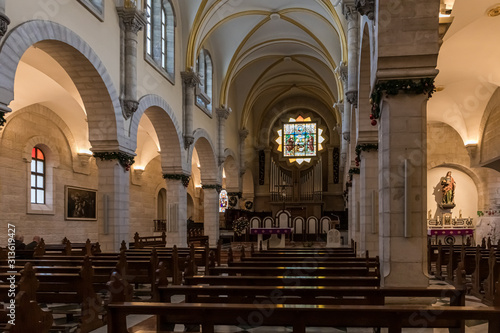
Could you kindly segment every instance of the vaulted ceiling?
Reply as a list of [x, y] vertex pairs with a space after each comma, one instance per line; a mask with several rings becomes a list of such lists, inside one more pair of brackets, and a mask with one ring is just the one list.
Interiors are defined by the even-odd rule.
[[476, 143], [480, 141], [481, 122], [486, 108], [493, 94], [500, 84], [500, 67], [498, 59], [500, 59], [500, 16], [491, 16], [500, 12], [494, 10], [499, 7], [498, 0], [444, 0], [453, 5], [451, 15], [453, 22], [446, 34], [439, 53], [438, 62], [439, 73], [436, 79], [438, 90], [428, 104], [428, 121], [439, 121], [449, 124], [459, 133], [465, 143]]
[[313, 0], [309, 1], [297, 0], [254, 0], [250, 1], [234, 0], [192, 0], [178, 2], [182, 12], [183, 31], [190, 31], [189, 38], [185, 38], [186, 67], [194, 67], [196, 56], [201, 48], [206, 48], [211, 54], [214, 61], [216, 95], [220, 104], [231, 106], [236, 112], [241, 127], [246, 127], [249, 121], [261, 119], [264, 112], [284, 99], [300, 96], [316, 99], [333, 109], [333, 104], [343, 97], [342, 87], [335, 71], [336, 67], [347, 60], [347, 48], [344, 28], [345, 24], [340, 5], [334, 6], [330, 0]]

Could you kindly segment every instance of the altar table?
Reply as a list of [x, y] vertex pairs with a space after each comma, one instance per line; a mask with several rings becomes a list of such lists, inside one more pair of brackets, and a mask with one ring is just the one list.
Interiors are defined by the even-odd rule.
[[[263, 249], [267, 249], [267, 247], [284, 248], [285, 246], [285, 236], [283, 235], [291, 234], [293, 229], [291, 228], [250, 228], [250, 235], [258, 235], [257, 245], [262, 243]], [[262, 241], [263, 235], [271, 235], [271, 237], [267, 240], [266, 244]], [[281, 235], [282, 236], [278, 239], [277, 235]]]

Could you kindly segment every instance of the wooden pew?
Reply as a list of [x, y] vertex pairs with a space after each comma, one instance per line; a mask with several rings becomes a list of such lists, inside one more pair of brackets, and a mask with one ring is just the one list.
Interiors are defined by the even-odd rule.
[[[48, 304], [55, 303], [69, 303], [74, 304], [79, 308], [80, 320], [79, 318], [78, 328], [81, 333], [89, 332], [104, 325], [104, 321], [102, 317], [104, 311], [102, 299], [95, 292], [93, 288], [92, 283], [94, 272], [91, 261], [87, 258], [83, 263], [78, 273], [38, 273], [33, 267], [31, 263], [27, 263], [22, 271], [18, 274], [21, 278], [16, 288], [20, 291], [26, 293], [28, 299], [33, 302], [44, 303]], [[52, 313], [71, 314], [69, 318], [74, 312], [65, 308], [60, 311], [56, 308], [52, 308]], [[7, 293], [1, 293], [0, 300], [4, 302], [8, 301]], [[29, 314], [23, 314], [29, 319]]]
[[346, 265], [339, 267], [322, 267], [320, 266], [312, 267], [299, 266], [294, 264], [292, 265], [282, 266], [280, 267], [276, 266], [272, 267], [268, 266], [264, 267], [255, 266], [245, 267], [240, 267], [236, 266], [226, 267], [221, 266], [217, 267], [210, 267], [208, 271], [204, 275], [219, 275], [224, 274], [246, 276], [267, 276], [290, 275], [294, 276], [311, 275], [334, 276], [363, 276], [376, 275], [376, 272], [370, 272], [369, 267], [350, 267]]
[[365, 287], [327, 287], [291, 286], [219, 286], [215, 285], [171, 286], [162, 285], [157, 287], [158, 293], [157, 301], [170, 302], [173, 296], [185, 296], [185, 303], [244, 303], [249, 304], [257, 302], [264, 303], [269, 302], [283, 304], [327, 304], [331, 305], [338, 304], [360, 305], [364, 304], [375, 305], [385, 305], [388, 297], [411, 297], [418, 298], [422, 297], [443, 298], [448, 298], [451, 306], [465, 306], [465, 289], [449, 288], [393, 288]]
[[475, 260], [475, 264], [474, 271], [471, 276], [471, 283], [472, 285], [471, 290], [471, 294], [481, 299], [483, 298], [484, 293], [483, 282], [488, 278], [489, 272], [489, 259], [490, 255], [485, 254], [484, 250], [482, 248], [478, 247], [476, 251]]
[[484, 297], [483, 302], [487, 304], [495, 304], [495, 298], [500, 298], [500, 255], [496, 253], [494, 249], [490, 247], [490, 253], [488, 261], [488, 265], [489, 269], [488, 276], [484, 282]]
[[190, 245], [193, 244], [194, 246], [203, 247], [207, 244], [209, 243], [209, 237], [205, 235], [204, 236], [204, 232], [203, 228], [193, 228], [188, 230], [187, 242], [189, 246]]
[[185, 285], [197, 285], [199, 284], [241, 286], [241, 285], [256, 286], [291, 286], [295, 285], [308, 286], [380, 286], [380, 280], [379, 276], [299, 276], [188, 276], [184, 275]]
[[130, 248], [140, 249], [144, 248], [155, 247], [165, 247], [166, 245], [166, 234], [164, 230], [160, 236], [139, 236], [138, 232], [135, 233], [134, 238], [134, 242], [130, 244]]
[[199, 303], [191, 304], [148, 302], [118, 302], [108, 304], [108, 333], [122, 333], [127, 332], [126, 317], [131, 314], [144, 314], [161, 315], [163, 319], [157, 329], [162, 330], [162, 322], [176, 322], [194, 324], [201, 324], [203, 333], [214, 333], [214, 325], [235, 325], [268, 326], [291, 326], [294, 333], [305, 333], [307, 327], [389, 327], [389, 333], [401, 333], [403, 327], [455, 327], [459, 325], [457, 318], [461, 320], [487, 320], [489, 324], [488, 333], [500, 333], [500, 307], [491, 307], [483, 308], [463, 306], [427, 306], [409, 305], [405, 306], [397, 305], [324, 305], [315, 307], [310, 305], [291, 305], [284, 307], [280, 304], [209, 304]]

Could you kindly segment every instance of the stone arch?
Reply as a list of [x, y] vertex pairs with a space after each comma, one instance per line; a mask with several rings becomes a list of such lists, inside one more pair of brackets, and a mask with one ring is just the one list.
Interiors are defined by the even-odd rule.
[[[105, 145], [107, 150], [118, 150], [133, 153], [129, 146], [129, 141], [124, 132], [124, 121], [118, 94], [114, 86], [110, 75], [97, 55], [83, 39], [71, 30], [55, 22], [39, 20], [34, 20], [23, 23], [11, 30], [0, 49], [0, 76], [8, 79], [0, 80], [0, 109], [8, 109], [7, 105], [14, 99], [14, 80], [17, 67], [22, 56], [29, 47], [34, 46], [41, 49], [57, 61], [66, 71], [79, 91], [87, 113], [89, 132], [89, 140], [93, 148], [98, 150], [100, 145]], [[92, 79], [92, 85], [88, 84], [88, 79]]]
[[190, 148], [189, 159], [190, 161], [192, 157], [193, 149], [196, 147], [200, 163], [201, 180], [203, 184], [209, 185], [214, 184], [221, 184], [221, 172], [218, 167], [215, 151], [214, 147], [215, 147], [207, 131], [201, 128], [199, 128], [194, 131], [194, 141], [192, 146]]
[[58, 148], [52, 144], [51, 140], [43, 136], [36, 136], [29, 139], [26, 143], [22, 153], [22, 160], [28, 163], [32, 161], [32, 149], [36, 146], [40, 146], [48, 148], [48, 150], [43, 152], [47, 155], [47, 159], [50, 159], [51, 163], [51, 167], [57, 168], [60, 164], [60, 156]]
[[191, 174], [190, 165], [184, 164], [185, 158], [185, 151], [181, 145], [183, 142], [182, 131], [173, 111], [168, 103], [162, 97], [155, 95], [145, 95], [139, 101], [139, 105], [137, 110], [134, 114], [129, 129], [129, 135], [131, 139], [131, 143], [134, 150], [137, 148], [137, 137], [139, 124], [141, 117], [145, 114], [151, 121], [154, 127], [159, 140], [160, 147], [161, 163], [162, 169], [164, 173], [178, 173]]
[[324, 103], [312, 98], [301, 96], [297, 96], [283, 100], [273, 105], [265, 114], [266, 115], [262, 121], [261, 120], [260, 131], [257, 138], [259, 145], [266, 146], [269, 144], [273, 125], [279, 117], [281, 117], [284, 113], [295, 110], [302, 109], [312, 110], [322, 117], [326, 123], [328, 130], [329, 141], [332, 142], [334, 137], [334, 125], [342, 123], [337, 118], [335, 114], [332, 110], [328, 110], [328, 108]]
[[[50, 109], [40, 104], [36, 104], [34, 105], [30, 105], [15, 112], [12, 116], [8, 117], [5, 125], [3, 129], [0, 133], [0, 140], [2, 139], [3, 135], [8, 129], [11, 120], [26, 113], [36, 113], [51, 121], [59, 128], [67, 142], [71, 155], [73, 171], [78, 172], [83, 172], [78, 153], [78, 145], [68, 125], [54, 112]], [[26, 147], [22, 155], [25, 160], [27, 155], [31, 160], [31, 149]], [[58, 158], [57, 156], [58, 163], [55, 167], [59, 166], [60, 157], [57, 151]], [[50, 150], [56, 151], [55, 147]], [[46, 140], [41, 136], [42, 140]], [[51, 146], [47, 144], [47, 146]]]
[[498, 130], [498, 126], [500, 123], [500, 88], [497, 88], [491, 97], [486, 107], [481, 120], [479, 133], [480, 155], [480, 163], [486, 163], [500, 156], [500, 133]]
[[227, 148], [225, 151], [225, 158], [224, 167], [226, 178], [226, 189], [230, 192], [239, 192], [240, 186], [239, 168], [234, 153], [231, 149]]
[[356, 138], [359, 143], [372, 142], [376, 142], [378, 138], [377, 128], [371, 125], [371, 121], [369, 117], [371, 113], [370, 97], [372, 84], [371, 71], [372, 50], [371, 45], [371, 33], [368, 22], [364, 22], [363, 29], [361, 36], [361, 45], [358, 68], [359, 68], [358, 87], [358, 105], [356, 117]]

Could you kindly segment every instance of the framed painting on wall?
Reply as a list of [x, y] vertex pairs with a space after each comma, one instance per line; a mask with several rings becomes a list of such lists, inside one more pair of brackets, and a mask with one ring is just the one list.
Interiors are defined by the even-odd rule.
[[65, 186], [65, 220], [97, 220], [97, 190], [83, 188], [70, 186]]

